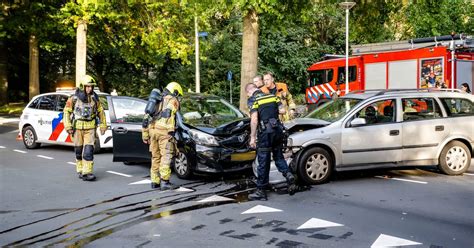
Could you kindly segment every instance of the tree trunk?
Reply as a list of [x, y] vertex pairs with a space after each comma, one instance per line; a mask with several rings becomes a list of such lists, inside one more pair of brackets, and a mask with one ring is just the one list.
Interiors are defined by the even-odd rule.
[[29, 98], [30, 100], [35, 96], [39, 94], [39, 51], [38, 40], [35, 34], [30, 34], [29, 41]]
[[7, 63], [8, 59], [7, 54], [7, 49], [4, 42], [0, 40], [0, 105], [3, 105], [8, 103], [8, 94], [7, 96], [8, 88], [8, 72]]
[[75, 77], [76, 81], [76, 87], [79, 87], [81, 79], [86, 75], [87, 48], [86, 39], [87, 29], [87, 25], [85, 21], [81, 20], [78, 23], [76, 41], [76, 73]]
[[258, 16], [255, 10], [251, 8], [243, 20], [243, 35], [242, 50], [241, 73], [241, 79], [240, 100], [240, 104], [239, 106], [242, 111], [248, 112], [247, 107], [247, 96], [245, 90], [245, 85], [252, 82], [252, 78], [257, 74], [258, 54], [258, 32], [259, 34]]

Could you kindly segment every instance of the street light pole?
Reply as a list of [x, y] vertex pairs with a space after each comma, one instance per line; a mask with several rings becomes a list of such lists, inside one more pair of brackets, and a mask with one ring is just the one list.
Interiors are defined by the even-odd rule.
[[199, 54], [199, 39], [198, 28], [197, 17], [196, 15], [194, 19], [195, 29], [195, 72], [195, 89], [196, 93], [200, 93], [200, 73]]
[[345, 68], [345, 94], [349, 93], [349, 44], [349, 10], [357, 3], [353, 2], [342, 2], [339, 4], [346, 12], [346, 28], [345, 32], [346, 40], [345, 54], [346, 59]]

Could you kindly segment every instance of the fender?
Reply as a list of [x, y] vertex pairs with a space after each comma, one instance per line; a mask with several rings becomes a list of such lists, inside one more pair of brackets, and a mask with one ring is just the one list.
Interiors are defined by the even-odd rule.
[[464, 140], [471, 144], [471, 156], [474, 154], [472, 154], [474, 151], [474, 140], [471, 140], [469, 137], [461, 135], [457, 135], [455, 136], [451, 136], [446, 139], [441, 143], [440, 144], [437, 151], [437, 155], [435, 159], [438, 159], [444, 147], [450, 142], [457, 139], [460, 140]]
[[310, 147], [321, 145], [329, 147], [329, 148], [334, 156], [334, 164], [335, 168], [340, 163], [341, 159], [340, 151], [333, 145], [334, 144], [328, 141], [330, 140], [318, 139], [314, 139], [316, 140], [311, 140], [303, 144], [300, 150], [297, 152], [298, 154], [296, 157], [297, 163], [299, 163], [299, 160], [303, 150], [305, 150]]

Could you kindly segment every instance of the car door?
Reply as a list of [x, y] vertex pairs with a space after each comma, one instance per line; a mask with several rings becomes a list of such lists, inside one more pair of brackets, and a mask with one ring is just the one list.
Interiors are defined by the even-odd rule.
[[39, 104], [35, 114], [36, 115], [37, 123], [33, 124], [38, 137], [39, 142], [45, 141], [46, 142], [50, 142], [54, 143], [56, 140], [49, 140], [50, 137], [54, 130], [53, 121], [57, 116], [58, 113], [55, 108], [57, 99], [56, 98], [56, 94], [48, 94], [42, 96], [39, 102]]
[[403, 141], [403, 153], [402, 158], [404, 162], [431, 159], [436, 158], [439, 144], [448, 136], [450, 131], [445, 118], [443, 118], [442, 112], [440, 106], [435, 98], [429, 97], [407, 97], [401, 99], [401, 102], [403, 110], [403, 121], [402, 125]]
[[[342, 161], [343, 166], [347, 166], [363, 164], [395, 163], [401, 161], [402, 145], [402, 132], [401, 123], [397, 122], [397, 100], [394, 98], [375, 101], [368, 103], [363, 106], [353, 115], [345, 123], [342, 133], [341, 141]], [[351, 126], [350, 122], [356, 118], [365, 118], [366, 124], [357, 126]]]
[[150, 155], [148, 146], [142, 142], [142, 123], [145, 109], [147, 102], [143, 100], [136, 98], [120, 96], [112, 96], [108, 98], [109, 113], [111, 122], [113, 141], [113, 161], [134, 162], [145, 162], [150, 160]]
[[48, 139], [49, 141], [56, 142], [61, 144], [65, 144], [67, 143], [72, 144], [72, 139], [65, 129], [63, 119], [63, 114], [64, 108], [69, 97], [68, 95], [62, 94], [58, 94], [56, 97], [56, 103], [54, 112], [54, 117], [52, 120], [51, 127], [52, 125], [52, 130]]

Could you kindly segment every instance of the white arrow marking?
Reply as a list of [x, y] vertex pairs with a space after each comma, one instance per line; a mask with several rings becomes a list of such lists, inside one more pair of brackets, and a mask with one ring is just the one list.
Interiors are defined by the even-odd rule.
[[0, 148], [5, 149], [7, 147], [3, 146], [0, 146]]
[[319, 228], [333, 227], [340, 226], [344, 226], [344, 225], [328, 221], [320, 219], [315, 218], [311, 218], [311, 219], [307, 221], [296, 229], [300, 229]]
[[248, 214], [261, 213], [278, 212], [282, 212], [283, 210], [273, 208], [261, 205], [258, 205], [241, 213], [242, 214]]
[[67, 163], [72, 165], [76, 165], [76, 163], [74, 162], [67, 162]]
[[465, 174], [463, 175], [474, 176], [474, 174], [468, 173], [463, 173]]
[[419, 245], [423, 244], [414, 241], [403, 239], [396, 237], [383, 234], [382, 233], [372, 245], [371, 248], [393, 247], [404, 246]]
[[233, 201], [234, 199], [229, 198], [216, 195], [215, 195], [208, 197], [197, 202], [200, 202], [198, 203], [212, 202], [216, 202], [229, 201]]
[[150, 184], [151, 182], [152, 181], [148, 179], [144, 179], [146, 180], [143, 180], [131, 183], [128, 185], [133, 185], [146, 184]]
[[54, 159], [54, 158], [42, 155], [37, 155], [37, 157], [38, 157], [51, 160]]
[[180, 187], [174, 191], [178, 192], [193, 192], [194, 190], [182, 187]]
[[113, 171], [105, 171], [109, 173], [118, 175], [126, 177], [133, 177], [130, 175], [121, 173]]
[[16, 149], [12, 151], [14, 151], [20, 153], [28, 153], [26, 151], [18, 150]]

